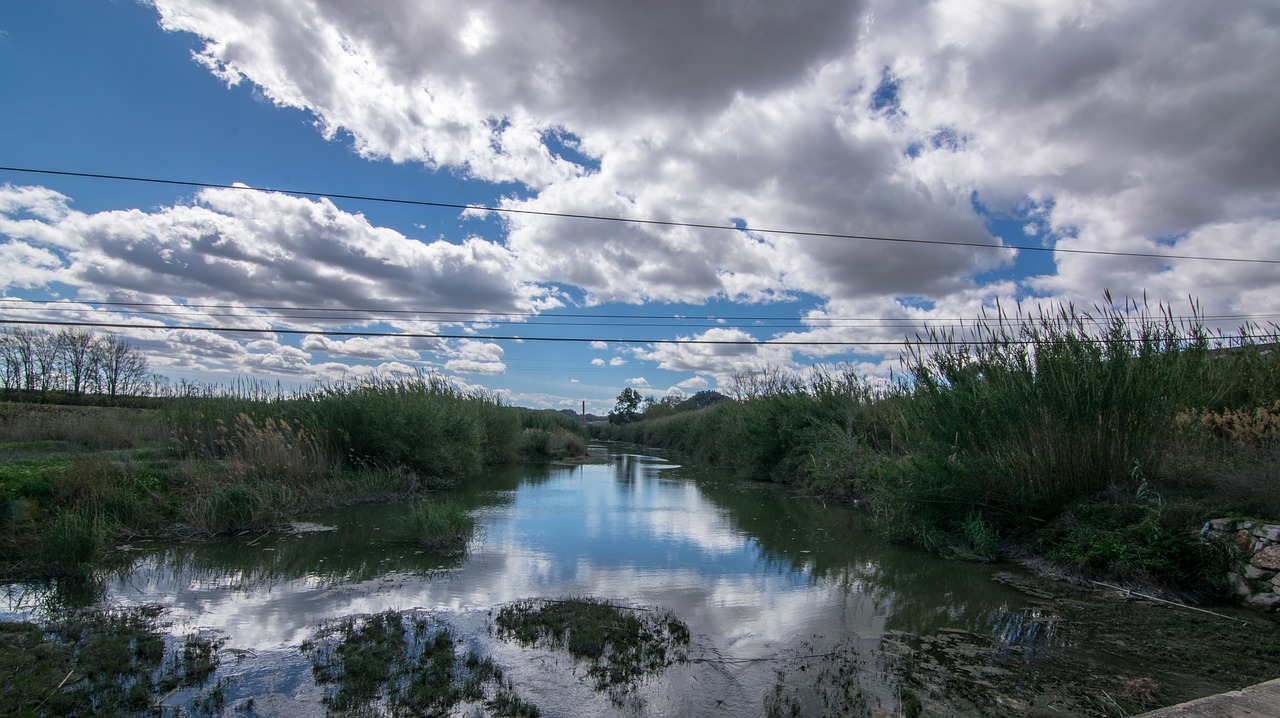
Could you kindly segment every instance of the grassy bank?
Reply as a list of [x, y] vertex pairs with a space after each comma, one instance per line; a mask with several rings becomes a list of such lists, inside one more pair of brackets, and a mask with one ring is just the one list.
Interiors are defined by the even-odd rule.
[[575, 424], [553, 416], [504, 406], [492, 396], [461, 391], [434, 376], [409, 380], [373, 381], [331, 386], [289, 396], [252, 389], [220, 394], [192, 391], [185, 396], [164, 399], [149, 409], [14, 403], [0, 405], [0, 578], [35, 578], [79, 573], [102, 559], [110, 546], [138, 537], [206, 535], [269, 529], [307, 511], [350, 502], [414, 495], [461, 482], [492, 465], [545, 458], [586, 447]]
[[1080, 572], [1205, 591], [1222, 573], [1226, 550], [1199, 541], [1199, 528], [1213, 516], [1280, 517], [1280, 356], [1277, 330], [1247, 327], [1234, 336], [1211, 335], [1200, 326], [1131, 303], [1123, 308], [993, 317], [960, 336], [928, 336], [903, 347], [903, 373], [895, 382], [873, 386], [849, 374], [818, 373], [806, 381], [773, 375], [754, 396], [656, 420], [596, 429], [601, 437], [679, 450], [750, 478], [790, 482], [823, 493], [867, 502], [880, 533], [942, 553], [990, 559], [1003, 549], [1030, 552]]

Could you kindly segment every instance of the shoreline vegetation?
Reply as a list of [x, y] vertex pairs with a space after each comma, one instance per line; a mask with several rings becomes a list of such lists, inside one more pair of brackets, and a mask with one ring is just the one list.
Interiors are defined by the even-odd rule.
[[306, 513], [339, 505], [397, 498], [419, 500], [413, 540], [427, 547], [438, 544], [430, 532], [440, 529], [439, 544], [456, 551], [471, 526], [464, 512], [434, 511], [432, 491], [455, 485], [491, 466], [521, 462], [545, 462], [586, 455], [585, 428], [561, 414], [512, 408], [487, 395], [461, 391], [439, 376], [425, 375], [413, 378], [372, 380], [323, 387], [289, 396], [248, 385], [226, 393], [190, 387], [184, 395], [146, 398], [146, 408], [136, 408], [138, 397], [129, 397], [123, 406], [61, 405], [42, 393], [43, 403], [0, 401], [0, 580], [43, 580], [88, 574], [119, 543], [146, 538], [185, 538], [270, 530]]
[[789, 483], [807, 492], [866, 507], [872, 528], [883, 537], [944, 555], [973, 560], [1017, 559], [1065, 576], [1121, 583], [1189, 600], [1230, 599], [1227, 576], [1237, 549], [1229, 542], [1206, 540], [1203, 530], [1209, 520], [1224, 517], [1275, 524], [1280, 517], [1280, 329], [1246, 325], [1231, 335], [1209, 333], [1200, 321], [1177, 320], [1169, 310], [1131, 301], [1117, 310], [1108, 295], [1106, 307], [988, 317], [962, 335], [933, 332], [904, 344], [901, 373], [886, 382], [867, 381], [851, 372], [815, 371], [806, 379], [771, 370], [738, 377], [736, 397], [684, 412], [673, 402], [649, 403], [648, 411], [592, 428], [593, 437], [676, 451], [744, 478]]

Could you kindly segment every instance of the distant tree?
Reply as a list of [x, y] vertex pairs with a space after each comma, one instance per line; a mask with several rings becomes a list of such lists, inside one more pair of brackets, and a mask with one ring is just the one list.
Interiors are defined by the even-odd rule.
[[633, 388], [627, 387], [619, 394], [615, 407], [608, 415], [610, 424], [624, 424], [634, 422], [640, 418], [639, 408], [643, 400], [639, 392]]
[[664, 397], [660, 400], [656, 400], [652, 397], [646, 398], [645, 402], [644, 419], [656, 419], [671, 415], [677, 412], [677, 408], [681, 403], [684, 398], [680, 395], [669, 395]]
[[691, 411], [708, 407], [721, 402], [730, 400], [729, 397], [714, 390], [703, 390], [698, 392], [691, 397], [682, 402], [678, 408], [679, 411]]
[[113, 333], [98, 341], [98, 370], [97, 374], [101, 391], [112, 397], [120, 395], [138, 395], [147, 389], [151, 378], [145, 357], [133, 348], [128, 341]]
[[22, 342], [17, 330], [6, 329], [0, 332], [0, 377], [2, 377], [4, 389], [17, 389], [24, 388], [25, 366]]
[[58, 335], [61, 348], [59, 366], [63, 384], [65, 388], [75, 395], [80, 395], [96, 385], [98, 341], [93, 333], [84, 329], [63, 329]]

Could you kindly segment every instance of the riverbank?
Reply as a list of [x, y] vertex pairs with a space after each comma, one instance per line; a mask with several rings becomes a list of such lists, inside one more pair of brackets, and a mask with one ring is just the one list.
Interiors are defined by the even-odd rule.
[[1187, 598], [1229, 598], [1234, 549], [1229, 542], [1206, 540], [1200, 529], [1213, 518], [1280, 524], [1280, 371], [1277, 330], [1246, 326], [1235, 336], [1211, 335], [1201, 325], [1175, 322], [1170, 313], [1131, 303], [1122, 311], [1103, 306], [1090, 315], [1068, 308], [1057, 314], [998, 316], [972, 329], [966, 338], [931, 336], [904, 346], [902, 377], [888, 384], [865, 381], [852, 372], [813, 372], [805, 378], [772, 371], [742, 378], [737, 399], [696, 410], [631, 423], [593, 428], [596, 437], [672, 449], [745, 478], [794, 484], [806, 491], [867, 507], [874, 527], [884, 537], [944, 555], [987, 562], [1016, 551], [1087, 578], [1173, 591]]
[[585, 442], [576, 423], [551, 414], [507, 408], [491, 397], [461, 392], [441, 380], [429, 378], [328, 387], [289, 397], [253, 393], [169, 399], [150, 409], [15, 403], [0, 405], [0, 580], [36, 579], [87, 573], [120, 543], [147, 538], [196, 537], [269, 530], [313, 511], [354, 503], [423, 496], [473, 477], [487, 467], [519, 461], [547, 461], [585, 454]]

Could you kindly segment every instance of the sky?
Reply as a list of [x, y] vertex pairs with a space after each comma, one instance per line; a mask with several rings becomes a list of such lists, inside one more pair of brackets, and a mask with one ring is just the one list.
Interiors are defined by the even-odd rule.
[[[802, 373], [821, 365], [880, 379], [897, 367], [903, 339], [1008, 307], [1095, 306], [1108, 291], [1188, 314], [1193, 300], [1216, 327], [1275, 321], [1280, 309], [1280, 6], [1270, 0], [1070, 2], [660, 0], [642, 3], [577, 0], [377, 0], [7, 0], [0, 10], [0, 321], [94, 322], [129, 339], [168, 379], [226, 384], [248, 378], [295, 387], [417, 371], [435, 372], [522, 406], [607, 412], [624, 386], [655, 397], [732, 389], [735, 375], [770, 368]], [[48, 172], [169, 180], [156, 183]]]

